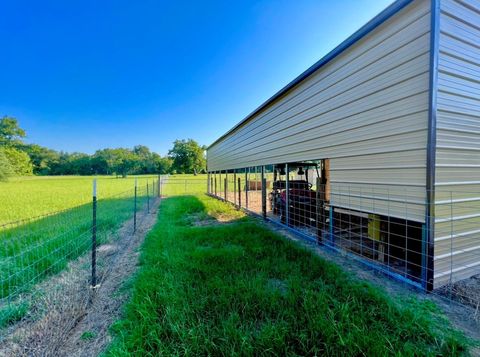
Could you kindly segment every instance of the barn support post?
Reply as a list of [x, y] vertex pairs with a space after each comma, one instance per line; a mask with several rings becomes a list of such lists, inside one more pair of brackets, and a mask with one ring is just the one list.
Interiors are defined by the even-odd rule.
[[287, 226], [290, 226], [290, 211], [289, 207], [290, 203], [290, 192], [289, 173], [289, 165], [285, 163], [285, 172], [286, 176], [285, 183], [286, 190], [285, 205], [285, 222]]
[[322, 190], [321, 179], [322, 178], [318, 177], [316, 179], [316, 202], [315, 200], [316, 208], [316, 215], [315, 219], [316, 223], [316, 228], [317, 242], [320, 243], [322, 239], [323, 221], [323, 213], [322, 215], [323, 201], [321, 195]]
[[238, 209], [241, 209], [241, 191], [242, 193], [241, 186], [241, 179], [242, 178], [238, 177], [238, 186], [237, 184], [238, 188]]
[[234, 188], [233, 189], [233, 202], [235, 206], [237, 203], [236, 197], [237, 187], [237, 183], [236, 170], [234, 170], [233, 177]]
[[425, 238], [423, 242], [426, 258], [425, 264], [422, 268], [425, 272], [425, 279], [422, 283], [423, 288], [427, 291], [433, 291], [434, 271], [434, 248], [435, 206], [435, 170], [436, 166], [437, 118], [437, 103], [438, 83], [439, 49], [440, 27], [439, 29], [440, 15], [440, 0], [431, 0], [431, 12], [430, 51], [429, 95], [429, 112], [427, 144], [426, 194], [427, 202], [425, 216], [425, 221], [427, 225]]
[[333, 206], [330, 206], [329, 209], [329, 236], [331, 244], [333, 245], [335, 244], [334, 239], [334, 216], [333, 212], [334, 210]]
[[248, 211], [248, 176], [249, 168], [245, 168], [245, 207]]
[[214, 193], [216, 197], [218, 197], [217, 192], [217, 174], [215, 171], [214, 178]]
[[263, 165], [261, 168], [261, 187], [262, 207], [262, 213], [263, 219], [267, 220], [266, 219], [267, 217], [266, 196], [266, 183], [265, 172], [265, 168]]
[[228, 191], [228, 171], [225, 172], [224, 185], [224, 201], [228, 201], [227, 195]]
[[93, 180], [92, 201], [92, 226], [91, 249], [91, 287], [95, 289], [97, 285], [96, 270], [96, 260], [97, 238], [97, 180], [95, 179]]

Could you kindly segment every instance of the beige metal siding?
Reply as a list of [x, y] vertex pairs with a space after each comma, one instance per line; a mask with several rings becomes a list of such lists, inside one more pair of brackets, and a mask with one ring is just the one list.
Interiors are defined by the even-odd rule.
[[463, 1], [441, 0], [439, 52], [437, 131], [436, 176], [436, 193], [435, 254], [434, 267], [435, 287], [480, 273], [480, 1]]
[[[340, 206], [380, 213], [423, 222], [425, 213], [426, 149], [428, 120], [430, 1], [423, 0], [412, 3], [321, 68], [316, 72], [208, 150], [208, 170], [221, 170], [304, 160], [331, 159], [332, 203]], [[356, 193], [359, 199], [346, 201], [343, 193], [348, 188]]]

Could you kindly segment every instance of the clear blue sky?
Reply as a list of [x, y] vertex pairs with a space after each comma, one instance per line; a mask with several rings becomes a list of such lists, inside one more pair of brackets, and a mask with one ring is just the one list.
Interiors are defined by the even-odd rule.
[[143, 144], [162, 154], [166, 153], [176, 138], [194, 138], [202, 144], [209, 144], [387, 6], [391, 0], [220, 1], [76, 0], [42, 1], [2, 0], [0, 4], [0, 115], [16, 116], [28, 134], [28, 141], [60, 150], [92, 153], [100, 147], [131, 147], [137, 144]]

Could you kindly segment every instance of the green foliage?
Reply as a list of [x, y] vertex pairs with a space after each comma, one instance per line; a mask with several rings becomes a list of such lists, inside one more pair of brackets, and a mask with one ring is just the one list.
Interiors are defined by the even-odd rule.
[[3, 152], [10, 164], [13, 175], [18, 176], [27, 176], [33, 174], [33, 166], [30, 159], [29, 155], [25, 152], [17, 149], [13, 147], [8, 146], [3, 148]]
[[47, 175], [51, 174], [59, 164], [60, 160], [60, 154], [53, 150], [34, 144], [27, 144], [22, 146], [22, 150], [26, 152], [30, 156], [33, 166], [33, 173], [40, 175]]
[[173, 147], [168, 154], [173, 161], [172, 165], [172, 169], [181, 174], [190, 173], [198, 173], [206, 168], [206, 162], [205, 153], [206, 147], [199, 145], [194, 139], [190, 139], [186, 140], [175, 140]]
[[26, 134], [24, 130], [19, 127], [17, 119], [12, 117], [4, 116], [0, 121], [0, 145], [9, 146], [14, 146], [18, 145], [22, 143], [22, 139], [25, 138]]
[[9, 160], [8, 160], [3, 148], [0, 148], [0, 181], [6, 181], [9, 177], [13, 175], [13, 169], [11, 165]]
[[131, 174], [167, 174], [172, 172], [179, 173], [204, 173], [206, 168], [206, 162], [204, 153], [205, 149], [192, 139], [186, 140], [176, 140], [169, 156], [163, 157], [143, 145], [137, 145], [133, 149], [123, 148], [109, 148], [98, 150], [92, 155], [81, 153], [72, 153], [60, 152], [34, 144], [26, 144], [21, 141], [26, 135], [25, 131], [19, 127], [18, 121], [14, 118], [5, 116], [0, 121], [0, 147], [15, 150], [6, 153], [10, 163], [9, 167], [0, 168], [0, 181], [11, 175], [28, 175], [32, 174], [41, 175], [110, 175], [115, 174], [124, 177]]
[[97, 334], [95, 332], [91, 331], [84, 331], [80, 337], [81, 340], [87, 341], [92, 339], [96, 337]]
[[28, 310], [28, 304], [24, 302], [16, 304], [10, 304], [0, 307], [0, 328], [3, 328], [20, 320], [27, 314]]
[[[148, 236], [142, 248], [141, 267], [134, 281], [131, 298], [126, 307], [124, 319], [114, 325], [115, 339], [107, 354], [112, 356], [145, 355], [149, 356], [164, 355], [260, 356], [313, 355], [370, 356], [397, 355], [419, 356], [456, 355], [466, 352], [469, 343], [432, 307], [432, 303], [409, 299], [395, 299], [387, 295], [382, 288], [351, 277], [335, 265], [326, 261], [258, 224], [252, 218], [244, 217], [231, 206], [204, 196], [172, 197], [163, 201], [158, 223]], [[232, 220], [229, 224], [215, 225], [215, 217]], [[199, 219], [210, 219], [211, 225], [192, 224]]]

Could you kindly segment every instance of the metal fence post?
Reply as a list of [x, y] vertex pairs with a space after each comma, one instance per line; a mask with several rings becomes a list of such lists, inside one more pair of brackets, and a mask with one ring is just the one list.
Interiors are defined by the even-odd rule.
[[265, 220], [267, 217], [267, 209], [266, 188], [266, 184], [265, 171], [264, 166], [262, 166], [261, 171], [261, 185], [262, 205], [262, 215]]
[[287, 226], [290, 226], [290, 211], [289, 207], [290, 201], [290, 192], [289, 173], [289, 165], [287, 164], [285, 164], [286, 181], [286, 192], [285, 211], [285, 221]]
[[159, 197], [162, 197], [163, 193], [163, 180], [164, 180], [162, 176], [160, 177], [159, 192]]
[[149, 213], [150, 208], [150, 204], [149, 189], [149, 184], [147, 179], [146, 187], [147, 201], [147, 213]]
[[238, 181], [238, 208], [241, 209], [241, 191], [242, 193], [241, 186], [241, 179], [239, 176]]
[[334, 232], [334, 208], [331, 204], [330, 206], [329, 215], [329, 232], [331, 244], [333, 245], [335, 244], [334, 239], [335, 241]]
[[160, 191], [160, 187], [161, 175], [158, 175], [157, 186], [158, 184], [157, 191], [158, 197], [160, 197], [161, 196]]
[[207, 189], [206, 193], [209, 194], [210, 194], [210, 173], [207, 173], [207, 178], [206, 182], [207, 180], [206, 185], [207, 186], [206, 189]]
[[[210, 191], [212, 192], [210, 192], [212, 195], [213, 191], [213, 177], [211, 174], [210, 179]], [[213, 175], [215, 175], [214, 173]]]
[[224, 200], [227, 201], [227, 178], [224, 178]]
[[248, 211], [248, 171], [246, 171], [250, 169], [248, 169], [246, 167], [245, 172], [245, 207]]
[[323, 225], [323, 216], [322, 212], [323, 204], [324, 201], [321, 192], [323, 192], [323, 188], [321, 182], [321, 178], [317, 176], [316, 181], [316, 198], [315, 202], [316, 206], [316, 215], [315, 219], [316, 223], [316, 228], [317, 242], [320, 243], [322, 239]]
[[137, 218], [137, 178], [135, 178], [134, 196], [134, 232], [136, 232]]
[[234, 171], [233, 180], [234, 185], [233, 194], [233, 202], [235, 206], [237, 202], [236, 201], [237, 189], [237, 185], [236, 170]]
[[91, 285], [93, 289], [97, 286], [96, 271], [96, 259], [97, 237], [97, 181], [95, 178], [93, 181], [93, 195], [92, 214], [92, 230], [91, 265]]

